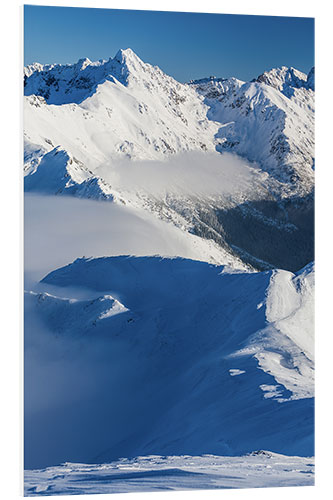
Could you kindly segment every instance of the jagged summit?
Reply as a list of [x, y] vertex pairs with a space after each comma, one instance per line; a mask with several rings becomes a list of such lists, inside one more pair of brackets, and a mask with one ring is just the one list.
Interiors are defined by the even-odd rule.
[[75, 64], [48, 64], [44, 65], [35, 63], [24, 68], [24, 79], [25, 95], [30, 95], [34, 94], [44, 97], [48, 104], [54, 104], [79, 103], [96, 91], [97, 86], [107, 80], [116, 81], [124, 85], [128, 85], [131, 76], [136, 81], [144, 80], [144, 73], [149, 73], [149, 65], [145, 63], [129, 48], [127, 49], [120, 49], [114, 57], [107, 60], [101, 60], [93, 62], [88, 58], [80, 58]]
[[206, 77], [199, 79], [193, 79], [189, 81], [189, 84], [195, 84], [193, 85], [199, 84], [213, 82], [222, 82], [228, 80], [225, 78], [213, 76], [208, 76], [210, 77]]
[[92, 63], [91, 62], [89, 58], [80, 58], [77, 63], [77, 67], [81, 70], [83, 70], [88, 66]]
[[278, 90], [283, 93], [289, 97], [292, 93], [294, 89], [298, 89], [303, 88], [307, 89], [311, 88], [312, 90], [311, 81], [308, 85], [308, 79], [307, 75], [300, 71], [292, 67], [283, 66], [279, 68], [274, 68], [268, 71], [266, 71], [253, 80], [260, 83], [264, 83]]
[[24, 67], [24, 74], [30, 76], [34, 72], [49, 71], [55, 68], [59, 71], [64, 70], [71, 68], [78, 67], [83, 71], [88, 65], [95, 66], [103, 66], [107, 63], [114, 61], [124, 64], [134, 60], [139, 61], [144, 64], [142, 60], [134, 53], [132, 49], [129, 48], [125, 49], [119, 49], [115, 56], [107, 59], [100, 59], [97, 61], [91, 61], [88, 57], [84, 57], [80, 58], [77, 62], [64, 64], [58, 63], [46, 64], [42, 64], [38, 62], [35, 62]]
[[315, 89], [315, 68], [313, 67], [308, 74], [307, 78], [307, 82], [308, 88], [314, 91]]
[[[207, 108], [194, 88], [178, 82], [158, 68], [144, 62], [130, 49], [118, 51], [114, 58], [92, 62], [87, 59], [81, 59], [73, 65], [60, 65], [44, 67], [31, 68], [25, 79], [25, 87], [27, 114], [33, 113], [30, 122], [45, 120], [51, 127], [39, 124], [31, 133], [26, 134], [26, 143], [41, 144], [47, 152], [55, 144], [60, 144], [83, 163], [87, 164], [87, 156], [91, 166], [123, 157], [140, 160], [157, 159], [167, 155], [192, 150], [215, 151], [215, 146], [212, 140], [219, 126], [207, 118]], [[51, 118], [50, 113], [57, 113], [57, 120]], [[58, 109], [50, 108], [50, 104], [56, 104]], [[77, 132], [73, 130], [73, 120], [76, 124]], [[59, 118], [59, 126], [52, 127]], [[34, 114], [37, 108], [41, 113]]]
[[142, 64], [142, 61], [131, 48], [126, 48], [128, 49], [119, 49], [114, 58], [117, 61], [122, 63], [127, 62], [131, 60], [133, 61], [134, 60], [140, 61]]
[[[264, 72], [250, 82], [264, 83], [284, 93], [289, 88], [305, 88], [314, 90], [314, 68], [311, 69], [308, 75], [292, 67], [282, 66], [277, 68], [273, 68]], [[234, 77], [228, 78], [212, 76], [203, 78], [190, 80], [189, 84], [198, 86], [203, 85], [218, 86], [227, 82], [236, 82], [245, 83], [245, 82]]]

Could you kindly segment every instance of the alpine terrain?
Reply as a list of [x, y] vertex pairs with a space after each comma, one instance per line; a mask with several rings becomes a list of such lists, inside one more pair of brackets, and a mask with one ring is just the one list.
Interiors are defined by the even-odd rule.
[[314, 363], [313, 342], [314, 248], [314, 68], [306, 75], [293, 68], [282, 67], [267, 71], [248, 82], [211, 76], [182, 84], [126, 49], [107, 60], [80, 59], [76, 64], [28, 65], [24, 72], [25, 305], [25, 495], [79, 494], [171, 489], [313, 485], [313, 444]]

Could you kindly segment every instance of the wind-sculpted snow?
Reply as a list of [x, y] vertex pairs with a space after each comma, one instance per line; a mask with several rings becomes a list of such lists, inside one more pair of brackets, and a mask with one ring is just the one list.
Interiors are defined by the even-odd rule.
[[80, 337], [86, 333], [91, 331], [91, 328], [99, 326], [99, 322], [103, 322], [103, 327], [105, 326], [103, 321], [116, 315], [127, 311], [128, 309], [110, 295], [104, 295], [95, 299], [83, 301], [72, 299], [61, 298], [45, 293], [40, 293], [30, 292], [30, 295], [25, 298], [28, 304], [31, 299], [36, 303], [37, 307], [40, 311], [40, 315], [49, 328], [58, 335], [74, 337]]
[[310, 486], [314, 484], [314, 466], [312, 458], [298, 457], [289, 457], [265, 451], [261, 451], [240, 457], [224, 457], [211, 455], [197, 456], [186, 455], [182, 456], [153, 456], [138, 457], [134, 459], [122, 459], [111, 463], [101, 464], [86, 464], [66, 463], [59, 466], [51, 467], [41, 470], [25, 471], [25, 496], [71, 494], [80, 494], [99, 493], [103, 494], [116, 493], [176, 490], [274, 487], [289, 486]]
[[292, 455], [308, 456], [313, 454], [312, 331], [308, 318], [312, 291], [311, 268], [296, 276], [282, 271], [255, 273], [230, 273], [224, 268], [197, 261], [175, 258], [117, 256], [97, 259], [80, 259], [47, 275], [43, 280], [44, 291], [26, 294], [25, 414], [26, 468], [42, 467], [63, 462], [100, 463], [123, 457], [152, 454], [167, 455], [201, 455], [205, 453], [220, 455], [239, 455], [261, 449]]

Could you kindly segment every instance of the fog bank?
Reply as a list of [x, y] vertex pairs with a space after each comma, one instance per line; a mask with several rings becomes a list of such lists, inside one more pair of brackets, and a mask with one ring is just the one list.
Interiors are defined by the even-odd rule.
[[107, 163], [99, 167], [94, 171], [115, 189], [122, 191], [142, 191], [150, 195], [163, 196], [168, 193], [198, 196], [207, 195], [215, 196], [225, 195], [230, 196], [234, 194], [245, 193], [253, 189], [253, 183], [258, 182], [257, 177], [258, 169], [252, 164], [237, 155], [229, 153], [216, 153], [189, 152], [171, 156], [165, 161], [140, 161], [122, 160], [118, 162]]

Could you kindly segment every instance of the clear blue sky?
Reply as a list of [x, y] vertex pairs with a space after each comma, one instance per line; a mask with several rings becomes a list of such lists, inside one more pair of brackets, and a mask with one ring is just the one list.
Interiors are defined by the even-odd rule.
[[26, 5], [24, 9], [24, 63], [29, 64], [33, 62], [48, 63], [72, 63], [83, 57], [87, 57], [92, 60], [107, 59], [114, 56], [119, 48], [130, 48], [144, 61], [158, 66], [167, 73], [182, 82], [211, 75], [226, 77], [234, 76], [244, 80], [250, 80], [266, 70], [283, 65], [292, 66], [306, 73], [314, 66], [314, 19], [304, 18], [189, 13], [57, 7], [30, 6]]

